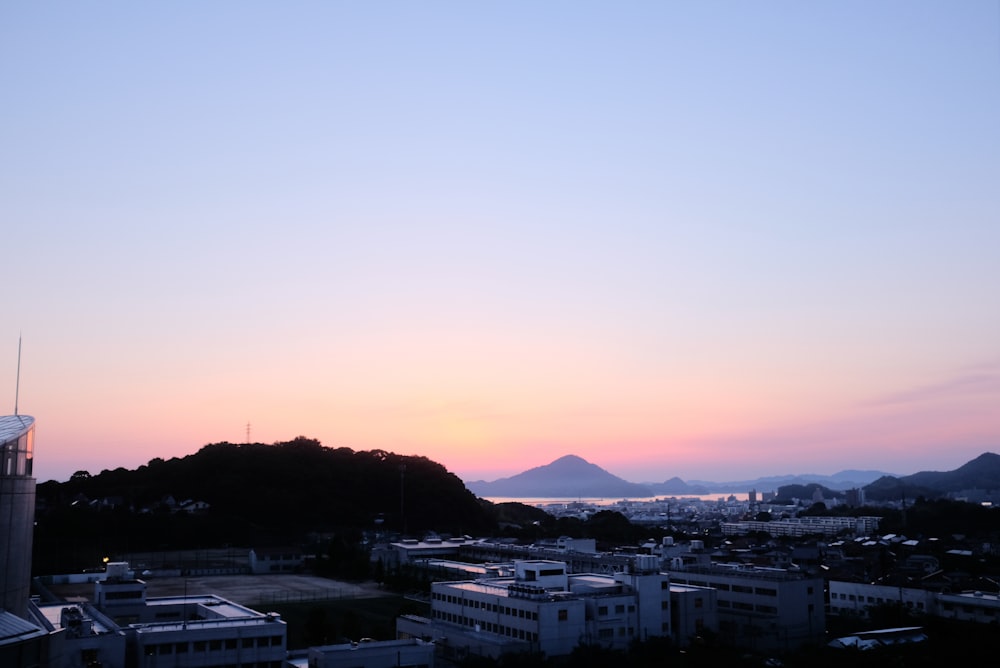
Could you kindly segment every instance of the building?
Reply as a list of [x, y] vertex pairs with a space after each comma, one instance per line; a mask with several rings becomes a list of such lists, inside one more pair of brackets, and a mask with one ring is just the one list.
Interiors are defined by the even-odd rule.
[[35, 500], [35, 481], [32, 475], [35, 419], [31, 417], [22, 415], [0, 416], [0, 536], [4, 540], [0, 547], [0, 608], [26, 620], [30, 595], [31, 563]]
[[39, 605], [36, 612], [48, 634], [49, 644], [47, 665], [54, 668], [71, 668], [97, 666], [104, 668], [117, 668], [127, 666], [125, 633], [115, 622], [88, 603], [65, 603]]
[[270, 548], [252, 548], [249, 553], [249, 562], [250, 572], [256, 574], [291, 573], [300, 571], [304, 564], [304, 558], [301, 549], [293, 547], [274, 547]]
[[822, 642], [825, 629], [824, 583], [822, 577], [811, 577], [799, 572], [739, 565], [694, 565], [668, 571], [672, 584], [713, 588], [717, 593], [719, 635], [722, 640], [733, 645], [759, 650], [787, 650], [797, 648], [805, 644]]
[[569, 574], [565, 563], [552, 560], [523, 560], [514, 562], [515, 576], [432, 583], [430, 618], [407, 616], [397, 619], [397, 635], [432, 640], [444, 649], [449, 658], [460, 658], [470, 654], [493, 656], [511, 652], [537, 652], [550, 656], [566, 655], [580, 644], [598, 644], [617, 649], [626, 648], [632, 641], [671, 635], [670, 584], [667, 576], [659, 572], [658, 558], [644, 554], [636, 559], [633, 568], [613, 575]]
[[46, 665], [49, 649], [48, 631], [31, 615], [30, 596], [32, 547], [35, 499], [35, 481], [32, 474], [35, 419], [24, 415], [0, 416], [0, 665], [27, 668]]
[[935, 606], [935, 596], [932, 591], [920, 588], [830, 580], [828, 584], [830, 612], [834, 614], [868, 617], [871, 609], [882, 606], [901, 606], [920, 614], [931, 614]]
[[465, 537], [458, 537], [446, 539], [431, 536], [420, 540], [412, 538], [408, 538], [385, 545], [377, 546], [373, 549], [371, 557], [372, 561], [381, 560], [386, 567], [395, 568], [403, 564], [409, 564], [431, 559], [451, 559], [459, 556], [460, 549], [468, 543], [469, 539]]
[[917, 616], [935, 616], [954, 620], [991, 624], [1000, 624], [1000, 594], [980, 591], [966, 591], [962, 592], [936, 591], [915, 587], [908, 587], [830, 580], [829, 585], [829, 601], [831, 614], [869, 618], [873, 610], [885, 607], [896, 607], [905, 609], [909, 614]]
[[261, 613], [214, 595], [199, 595], [147, 598], [145, 581], [132, 578], [126, 563], [109, 563], [104, 578], [95, 582], [94, 600], [99, 605], [59, 603], [38, 605], [37, 611], [50, 636], [49, 659], [44, 665], [53, 668], [84, 668], [95, 664], [105, 668], [176, 668], [205, 668], [219, 666], [239, 668], [283, 668], [286, 654], [286, 625], [277, 615]]
[[814, 535], [835, 536], [845, 532], [860, 536], [867, 536], [877, 533], [880, 518], [871, 516], [858, 517], [822, 516], [811, 516], [769, 521], [747, 521], [723, 523], [720, 528], [725, 536], [744, 535], [753, 532], [762, 532], [774, 536], [804, 537]]
[[[415, 638], [406, 640], [352, 642], [348, 644], [329, 645], [309, 648], [306, 652], [297, 652], [289, 660], [289, 664], [293, 666], [301, 665], [305, 668], [434, 668], [435, 645]], [[304, 655], [305, 661], [297, 660], [300, 655]]]

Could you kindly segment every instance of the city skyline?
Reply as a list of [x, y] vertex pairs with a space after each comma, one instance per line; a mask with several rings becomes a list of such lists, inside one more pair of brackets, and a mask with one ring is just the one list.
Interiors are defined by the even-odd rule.
[[0, 132], [0, 202], [8, 293], [0, 330], [0, 400], [13, 410], [18, 336], [23, 334], [19, 411], [38, 418], [38, 481], [191, 454], [207, 443], [249, 440], [270, 443], [307, 435], [327, 446], [428, 456], [466, 480], [495, 480], [574, 453], [629, 481], [730, 480], [789, 473], [950, 470], [1000, 445], [1000, 317], [995, 286], [1000, 285], [1000, 5], [982, 0], [954, 6], [934, 2], [760, 3], [401, 3], [213, 3], [208, 6], [17, 4], [0, 8], [0, 83], [7, 96]]

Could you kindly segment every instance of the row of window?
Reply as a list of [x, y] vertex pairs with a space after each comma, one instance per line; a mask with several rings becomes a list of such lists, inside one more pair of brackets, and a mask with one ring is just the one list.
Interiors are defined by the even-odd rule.
[[437, 593], [433, 593], [432, 598], [446, 602], [455, 605], [463, 605], [467, 608], [474, 610], [483, 610], [487, 612], [527, 619], [538, 620], [537, 611], [526, 610], [477, 600], [464, 600], [459, 597]]
[[[598, 616], [605, 616], [609, 614], [609, 606], [599, 606], [597, 612]], [[624, 604], [615, 605], [614, 611], [616, 615], [625, 614], [626, 607]], [[635, 610], [635, 605], [628, 605], [628, 613], [633, 613]]]
[[[686, 584], [693, 586], [706, 587], [715, 589], [721, 591], [731, 591], [735, 593], [754, 594], [759, 595], [776, 597], [778, 593], [777, 589], [768, 587], [757, 587], [735, 584], [731, 585], [724, 583], [709, 583], [704, 581], [694, 580], [687, 580]], [[810, 594], [812, 588], [810, 587]]]
[[228, 650], [279, 647], [284, 646], [284, 640], [282, 636], [272, 636], [268, 637], [253, 637], [205, 640], [189, 642], [163, 643], [151, 643], [144, 646], [145, 656], [179, 654], [184, 654], [190, 651], [196, 652], [223, 651]]
[[[598, 630], [598, 639], [612, 639], [615, 635], [615, 628], [602, 628]], [[617, 627], [617, 635], [621, 638], [634, 636], [634, 629], [631, 627]]]
[[28, 476], [32, 475], [33, 443], [34, 429], [33, 427], [16, 440], [9, 441], [0, 446], [0, 458], [2, 458], [2, 466], [0, 466], [0, 472], [4, 476]]
[[479, 626], [484, 631], [516, 639], [534, 642], [538, 642], [538, 634], [524, 629], [513, 628], [509, 626], [490, 622], [481, 621], [436, 610], [432, 612], [435, 617], [443, 621], [471, 627]]
[[110, 601], [114, 600], [137, 599], [141, 599], [145, 593], [140, 589], [136, 589], [134, 590], [119, 590], [105, 591], [104, 596], [105, 600]]
[[754, 611], [762, 613], [775, 615], [778, 611], [777, 607], [773, 606], [759, 604], [755, 605], [747, 602], [720, 600], [717, 602], [720, 609], [731, 609], [743, 611]]
[[[858, 602], [877, 605], [897, 603], [899, 599], [886, 599], [882, 597], [869, 596], [839, 593], [841, 594], [831, 593], [831, 601], [835, 601], [839, 596], [839, 600], [846, 600], [852, 602]], [[910, 608], [916, 608], [922, 611], [925, 607], [925, 603], [921, 602], [906, 601], [906, 606]]]

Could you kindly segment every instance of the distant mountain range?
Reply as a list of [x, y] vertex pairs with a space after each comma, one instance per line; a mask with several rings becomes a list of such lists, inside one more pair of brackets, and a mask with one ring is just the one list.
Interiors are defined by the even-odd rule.
[[626, 497], [637, 498], [667, 495], [698, 495], [718, 493], [746, 492], [751, 489], [770, 491], [789, 486], [821, 485], [831, 490], [842, 491], [854, 488], [864, 488], [868, 497], [873, 500], [892, 498], [924, 496], [929, 498], [971, 490], [1000, 490], [1000, 455], [985, 453], [956, 470], [948, 472], [922, 472], [902, 477], [878, 471], [864, 470], [845, 470], [829, 476], [810, 474], [785, 475], [730, 482], [684, 481], [677, 477], [661, 482], [632, 483], [613, 475], [600, 467], [574, 455], [564, 456], [547, 465], [537, 467], [513, 476], [489, 482], [481, 481], [466, 482], [467, 488], [479, 497], [542, 498], [561, 498], [584, 497], [591, 498]]
[[499, 479], [493, 482], [475, 481], [466, 483], [467, 488], [479, 497], [500, 497], [523, 498], [538, 497], [561, 498], [584, 497], [647, 497], [656, 495], [649, 486], [628, 482], [575, 455], [566, 455], [549, 464], [531, 469], [511, 477]]

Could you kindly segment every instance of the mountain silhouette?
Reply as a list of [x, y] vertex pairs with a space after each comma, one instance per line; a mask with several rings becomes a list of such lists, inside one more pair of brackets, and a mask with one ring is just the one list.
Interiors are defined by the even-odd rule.
[[579, 497], [647, 497], [655, 495], [648, 486], [629, 482], [610, 473], [600, 467], [574, 455], [566, 455], [546, 465], [533, 468], [511, 477], [499, 479], [491, 482], [475, 481], [467, 484], [468, 489], [479, 497], [546, 498]]
[[987, 452], [966, 463], [955, 470], [942, 472], [932, 471], [923, 471], [911, 475], [899, 477], [885, 476], [864, 488], [869, 499], [878, 500], [908, 498], [912, 499], [918, 496], [924, 496], [928, 498], [958, 494], [974, 490], [1000, 490], [1000, 455]]

